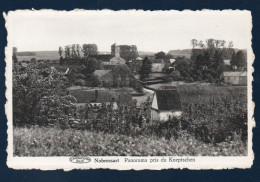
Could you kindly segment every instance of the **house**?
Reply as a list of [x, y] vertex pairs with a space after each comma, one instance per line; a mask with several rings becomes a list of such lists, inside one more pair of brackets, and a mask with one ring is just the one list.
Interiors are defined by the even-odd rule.
[[164, 59], [164, 61], [165, 67], [164, 65], [163, 70], [166, 70], [170, 68], [172, 63], [171, 63], [170, 59]]
[[95, 75], [99, 77], [99, 78], [102, 82], [104, 87], [108, 86], [121, 87], [128, 87], [131, 85], [131, 81], [133, 78], [131, 71], [127, 65], [125, 64], [111, 65], [104, 65], [105, 70], [96, 70], [94, 73]]
[[112, 70], [97, 70], [94, 72], [94, 76], [95, 74], [100, 80], [103, 86], [107, 84], [107, 85], [111, 85], [112, 86], [114, 80], [113, 78], [113, 74]]
[[226, 65], [230, 66], [231, 64], [231, 60], [223, 60], [224, 64], [225, 65]]
[[171, 64], [175, 62], [177, 60], [175, 59], [171, 58], [173, 59], [169, 59]]
[[76, 101], [76, 106], [80, 106], [84, 105], [93, 106], [99, 107], [103, 104], [109, 105], [111, 103], [113, 104], [113, 108], [116, 109], [118, 108], [117, 104], [115, 100], [116, 99], [114, 94], [111, 92], [113, 91], [94, 89], [89, 90], [81, 89], [70, 90], [70, 94], [75, 97]]
[[126, 106], [131, 105], [133, 100], [131, 95], [129, 91], [126, 89], [112, 89], [110, 90], [102, 88], [88, 89], [80, 88], [77, 88], [73, 89], [68, 89], [71, 95], [75, 97], [76, 101], [75, 105], [80, 107], [81, 106], [85, 106], [87, 105], [93, 107], [100, 107], [105, 104], [107, 106], [111, 105], [112, 104], [114, 110], [118, 109], [118, 106]]
[[230, 71], [225, 71], [227, 72], [223, 72], [220, 77], [225, 83], [232, 85], [242, 85], [246, 86], [247, 84], [247, 72], [245, 71], [236, 71], [238, 72]]
[[165, 89], [155, 90], [152, 101], [151, 108], [151, 120], [154, 121], [166, 121], [171, 118], [178, 117], [180, 117], [182, 114], [182, 106], [179, 94], [177, 90], [178, 89], [170, 88], [163, 88]]
[[162, 72], [164, 67], [165, 67], [165, 63], [163, 59], [153, 59], [151, 60], [152, 66], [152, 72]]
[[136, 61], [142, 61], [143, 59], [143, 58], [139, 56], [139, 57], [136, 58]]

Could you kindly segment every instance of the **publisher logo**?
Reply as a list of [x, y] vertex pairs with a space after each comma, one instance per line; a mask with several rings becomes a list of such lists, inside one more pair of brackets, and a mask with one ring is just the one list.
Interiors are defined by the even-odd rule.
[[89, 157], [70, 157], [69, 160], [70, 162], [75, 163], [81, 164], [85, 163], [89, 163], [91, 160], [91, 158]]

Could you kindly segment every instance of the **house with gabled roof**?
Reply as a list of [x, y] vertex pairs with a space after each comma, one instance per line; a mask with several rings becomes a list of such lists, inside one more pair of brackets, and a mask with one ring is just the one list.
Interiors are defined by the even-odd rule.
[[224, 83], [226, 83], [232, 85], [245, 85], [246, 87], [247, 83], [247, 72], [245, 71], [226, 71], [221, 74], [220, 78], [223, 79]]
[[168, 89], [166, 88], [163, 89], [155, 90], [152, 101], [151, 110], [151, 120], [154, 121], [166, 121], [172, 118], [180, 117], [182, 114], [182, 106], [179, 94], [177, 89], [171, 88]]
[[165, 63], [163, 59], [151, 59], [152, 67], [152, 72], [162, 72], [164, 67], [165, 67]]

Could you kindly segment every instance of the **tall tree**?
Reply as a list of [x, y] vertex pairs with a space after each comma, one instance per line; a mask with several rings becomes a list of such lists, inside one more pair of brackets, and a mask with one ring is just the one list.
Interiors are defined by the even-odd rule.
[[78, 44], [76, 44], [76, 45], [77, 58], [81, 58], [80, 57], [81, 46]]
[[76, 45], [74, 44], [72, 44], [71, 49], [71, 56], [73, 59], [77, 58], [76, 47]]
[[18, 63], [17, 54], [17, 48], [15, 47], [13, 47], [13, 52], [12, 57], [13, 63]]
[[161, 51], [157, 53], [156, 52], [155, 57], [157, 59], [165, 59], [166, 58], [166, 54], [162, 51]]
[[234, 55], [232, 57], [231, 62], [231, 66], [236, 66], [238, 68], [242, 69], [246, 69], [247, 67], [247, 61], [246, 56], [244, 52], [240, 50], [241, 51], [239, 51]]
[[65, 45], [65, 57], [66, 59], [70, 59], [71, 57], [71, 46], [67, 45], [66, 47]]
[[82, 49], [84, 56], [84, 58], [88, 58], [86, 57], [96, 55], [98, 54], [98, 48], [96, 44], [84, 44], [82, 45]]
[[198, 40], [196, 39], [192, 39], [191, 41], [192, 49], [195, 49], [198, 44]]
[[58, 52], [60, 56], [61, 57], [62, 57], [63, 51], [63, 49], [60, 45]]
[[142, 63], [142, 65], [139, 72], [140, 76], [141, 81], [142, 80], [146, 80], [145, 79], [149, 78], [150, 73], [151, 75], [152, 69], [152, 64], [150, 60], [149, 61], [148, 57], [145, 57], [145, 58]]
[[98, 61], [94, 58], [90, 58], [86, 61], [84, 61], [84, 70], [83, 68], [82, 72], [84, 75], [88, 75], [93, 74], [98, 67]]
[[233, 48], [234, 44], [233, 46], [233, 41], [230, 41], [228, 45], [228, 48]]
[[[138, 53], [137, 46], [135, 45], [120, 45], [120, 57], [121, 57], [127, 61], [134, 60], [138, 57]], [[111, 53], [114, 57], [115, 55], [115, 45], [114, 43], [111, 47]]]

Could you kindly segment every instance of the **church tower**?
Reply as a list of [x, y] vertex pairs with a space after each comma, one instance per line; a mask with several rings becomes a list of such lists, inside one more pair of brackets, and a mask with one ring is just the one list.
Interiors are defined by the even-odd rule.
[[120, 45], [117, 45], [115, 42], [115, 57], [119, 58], [120, 56]]
[[120, 45], [117, 45], [115, 42], [111, 47], [111, 55], [114, 57], [119, 58], [120, 56]]

